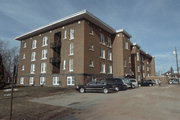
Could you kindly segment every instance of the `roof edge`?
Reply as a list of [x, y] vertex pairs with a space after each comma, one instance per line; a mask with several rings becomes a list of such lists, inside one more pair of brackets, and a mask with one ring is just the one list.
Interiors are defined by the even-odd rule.
[[131, 34], [130, 34], [124, 29], [123, 29], [116, 30], [116, 33], [121, 33], [121, 32], [125, 34], [129, 37], [131, 38], [132, 37]]

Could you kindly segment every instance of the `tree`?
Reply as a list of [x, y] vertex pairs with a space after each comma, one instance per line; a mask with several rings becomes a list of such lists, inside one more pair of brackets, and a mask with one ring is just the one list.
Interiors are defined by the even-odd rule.
[[12, 79], [13, 69], [14, 65], [18, 65], [18, 59], [17, 61], [18, 57], [18, 47], [14, 47], [10, 48], [8, 42], [7, 42], [0, 40], [0, 53], [2, 57], [2, 61], [4, 68], [5, 77], [3, 78], [7, 81], [6, 82], [10, 83]]

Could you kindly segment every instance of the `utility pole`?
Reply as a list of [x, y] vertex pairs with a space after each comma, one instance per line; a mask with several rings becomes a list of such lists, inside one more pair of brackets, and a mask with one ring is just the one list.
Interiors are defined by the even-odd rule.
[[[178, 56], [176, 46], [175, 49], [173, 52], [174, 56], [175, 54], [176, 59], [177, 71], [177, 76], [179, 79], [179, 69], [178, 60]], [[179, 80], [179, 82], [180, 82], [180, 81]]]

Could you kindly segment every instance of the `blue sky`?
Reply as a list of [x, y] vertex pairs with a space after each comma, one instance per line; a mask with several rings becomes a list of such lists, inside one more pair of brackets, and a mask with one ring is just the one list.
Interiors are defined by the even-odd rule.
[[109, 25], [116, 29], [120, 29], [122, 28], [129, 32], [132, 36], [131, 41], [140, 45], [142, 49], [154, 56], [156, 61], [156, 71], [160, 71], [163, 72], [169, 69], [172, 66], [175, 70], [176, 68], [175, 58], [172, 54], [175, 45], [180, 54], [180, 0], [0, 0], [0, 39], [5, 41], [9, 41], [11, 47], [15, 46], [19, 46], [19, 42], [14, 40], [15, 37], [39, 27], [42, 26], [79, 11], [86, 9], [105, 22]]

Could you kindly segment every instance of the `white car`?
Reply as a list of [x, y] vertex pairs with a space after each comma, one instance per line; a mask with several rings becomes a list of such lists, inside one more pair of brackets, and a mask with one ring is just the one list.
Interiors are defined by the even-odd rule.
[[134, 88], [139, 87], [138, 83], [136, 79], [129, 79], [131, 83], [131, 87]]

